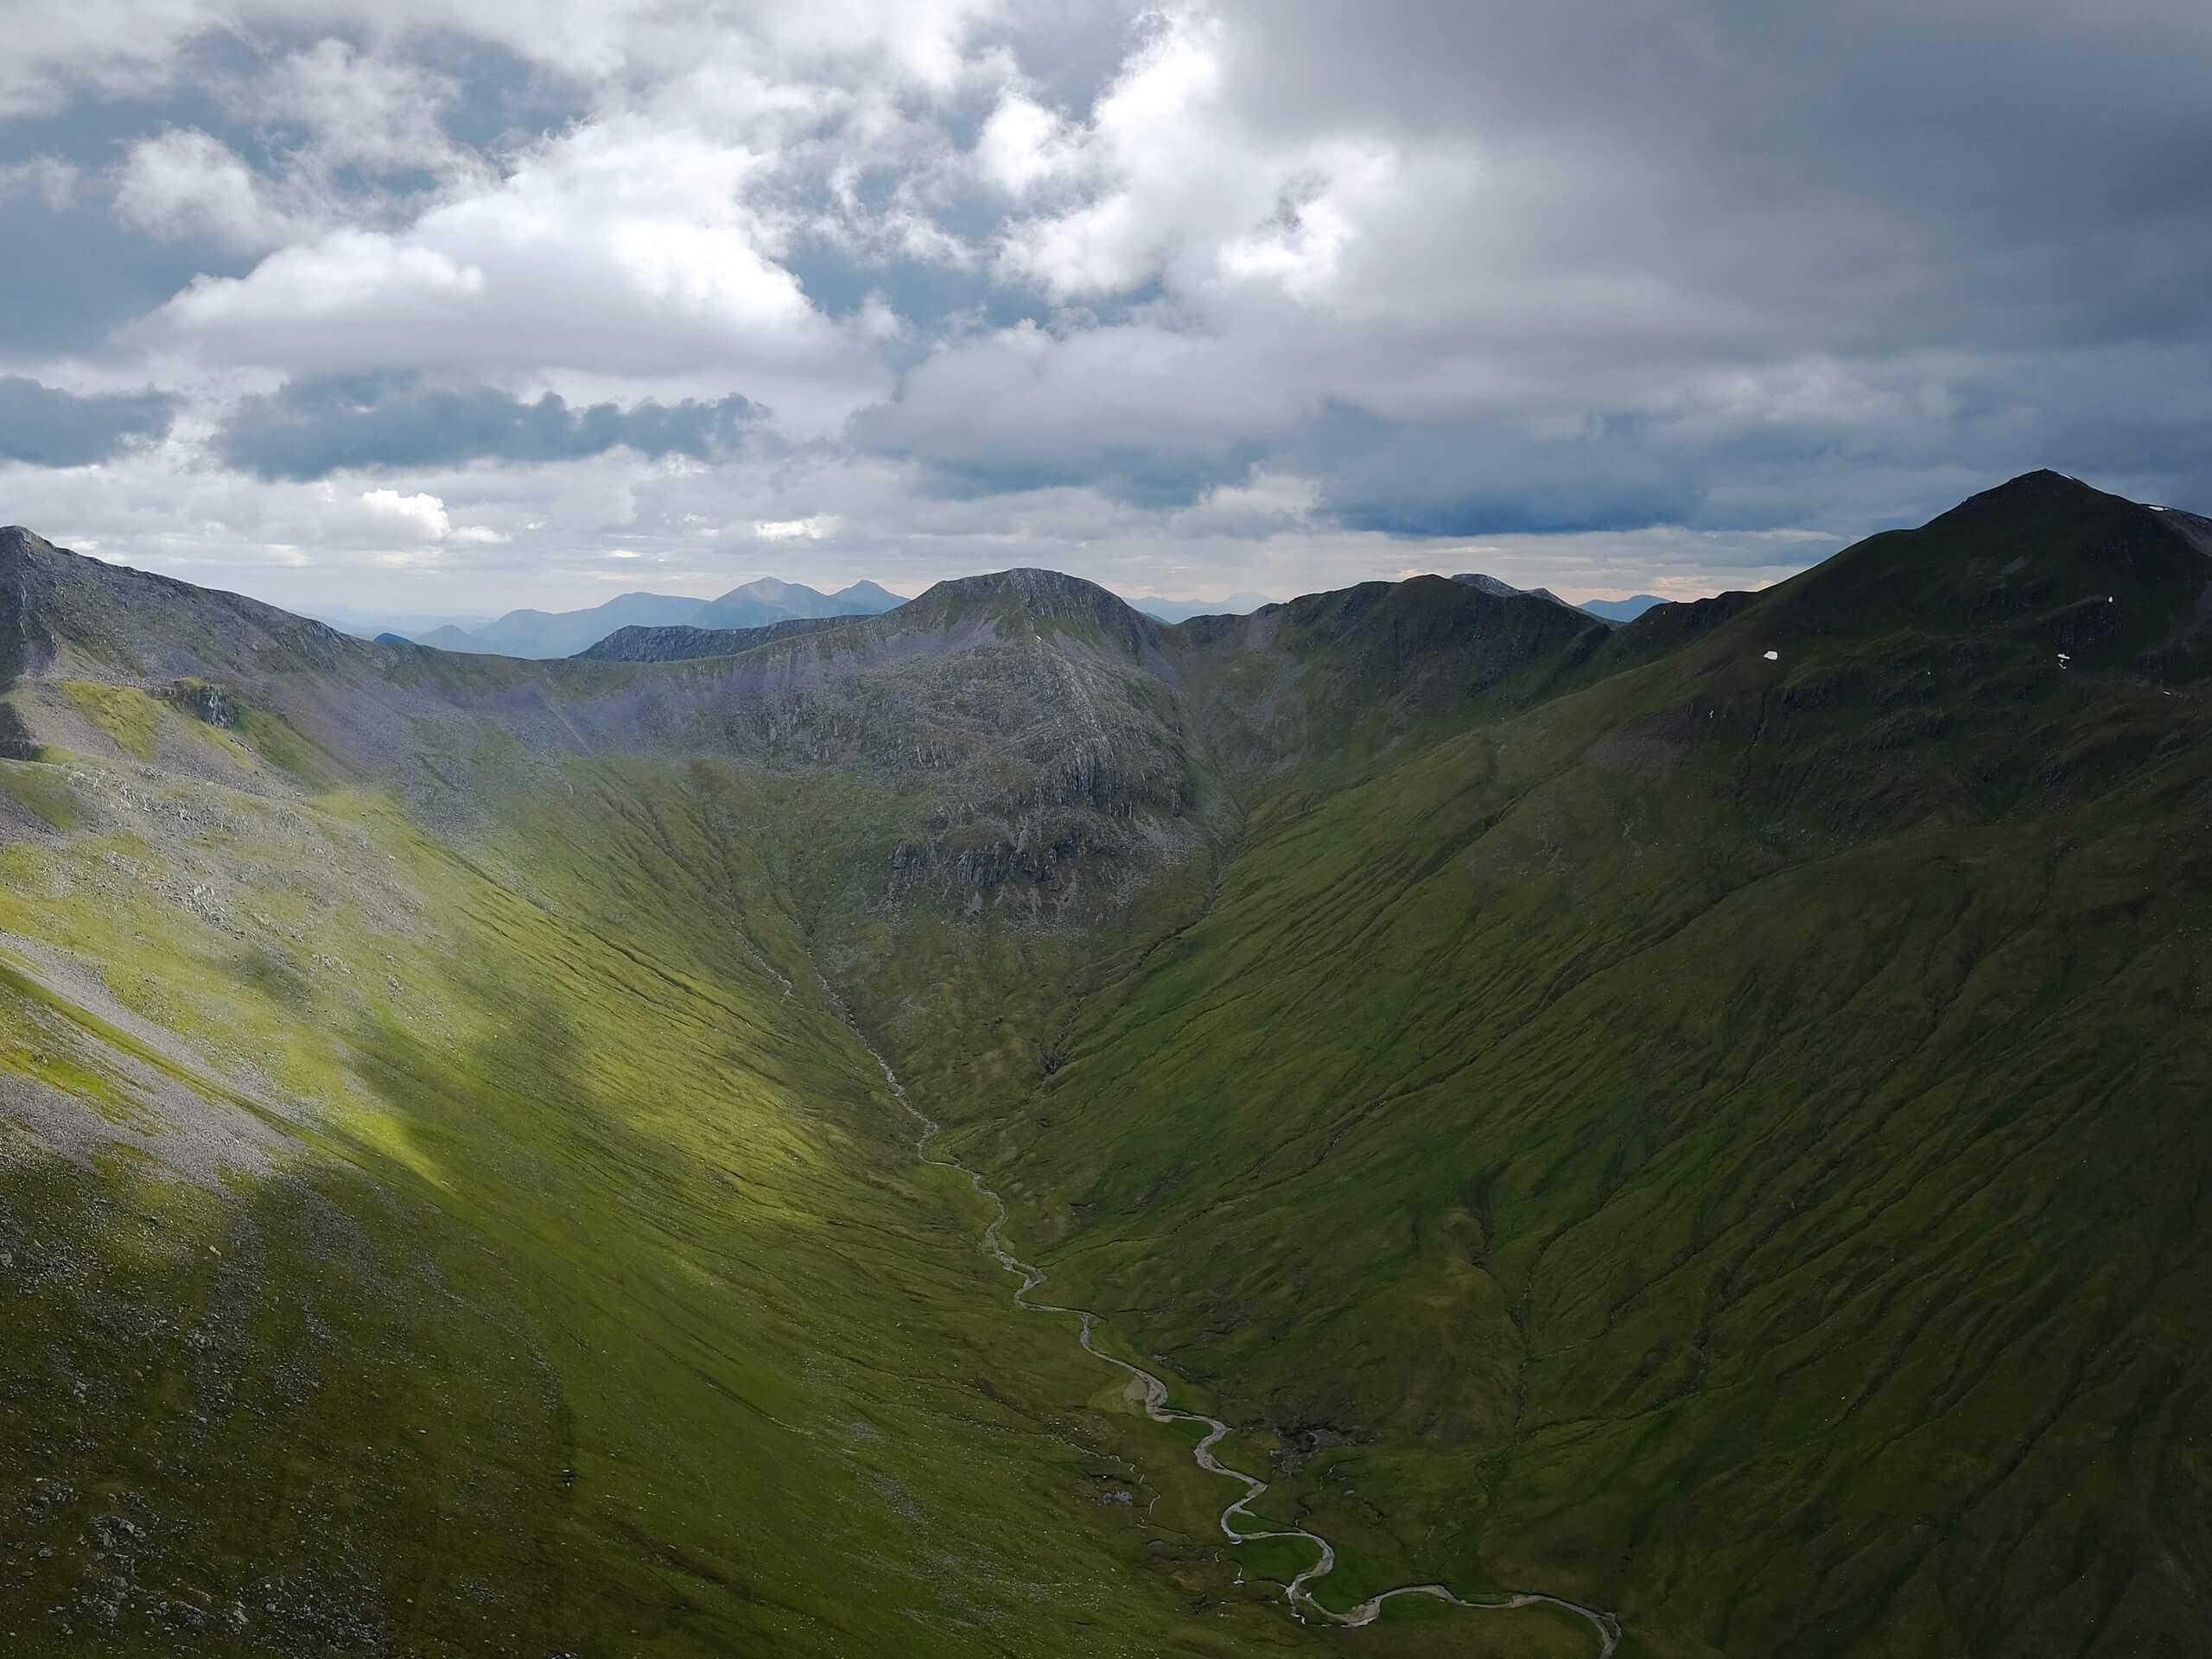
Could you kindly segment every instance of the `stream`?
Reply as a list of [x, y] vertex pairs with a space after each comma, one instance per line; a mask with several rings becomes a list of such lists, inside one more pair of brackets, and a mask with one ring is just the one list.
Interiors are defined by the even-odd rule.
[[893, 1095], [921, 1127], [915, 1147], [918, 1158], [961, 1173], [995, 1211], [979, 1247], [1020, 1281], [1012, 1302], [1027, 1312], [1072, 1316], [1079, 1320], [1079, 1344], [1092, 1357], [1128, 1374], [1141, 1389], [1145, 1414], [1156, 1423], [1201, 1423], [1206, 1431], [1192, 1452], [1198, 1468], [1241, 1483], [1244, 1492], [1220, 1511], [1219, 1530], [1235, 1544], [1294, 1537], [1312, 1544], [1319, 1553], [1316, 1563], [1290, 1580], [1285, 1593], [1294, 1618], [1350, 1629], [1372, 1624], [1392, 1598], [1420, 1595], [1474, 1611], [1506, 1611], [1545, 1603], [1586, 1619], [1600, 1637], [1599, 1659], [1611, 1659], [1623, 1637], [1616, 1616], [1558, 1596], [1535, 1592], [1512, 1592], [1493, 1600], [1466, 1600], [1440, 1582], [1408, 1584], [1384, 1591], [1342, 1613], [1324, 1606], [1308, 1587], [1333, 1572], [1337, 1554], [1327, 1539], [1304, 1528], [1239, 1529], [1238, 1521], [1254, 1522], [1248, 1508], [1268, 1489], [1268, 1483], [1218, 1460], [1213, 1449], [1231, 1430], [1219, 1419], [1169, 1407], [1169, 1388], [1161, 1377], [1101, 1350], [1093, 1341], [1096, 1315], [1090, 1310], [1029, 1300], [1048, 1275], [1007, 1249], [1001, 1233], [1009, 1214], [1002, 1196], [984, 1184], [979, 1172], [929, 1149], [941, 1126], [912, 1103], [889, 1064], [860, 1032], [847, 1007], [823, 979], [823, 988], [878, 1065]]

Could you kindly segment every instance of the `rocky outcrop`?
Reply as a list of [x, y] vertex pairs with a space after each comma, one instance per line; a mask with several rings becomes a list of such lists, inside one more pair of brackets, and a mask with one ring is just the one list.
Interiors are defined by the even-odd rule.
[[227, 728], [234, 724], [241, 709], [236, 696], [222, 686], [194, 678], [179, 678], [162, 689], [162, 697], [187, 714], [211, 726]]

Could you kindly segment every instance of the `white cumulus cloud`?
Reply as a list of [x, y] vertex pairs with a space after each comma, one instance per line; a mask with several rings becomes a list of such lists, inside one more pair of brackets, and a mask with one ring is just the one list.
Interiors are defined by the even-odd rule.
[[[358, 505], [363, 522], [386, 534], [420, 543], [494, 544], [507, 539], [496, 531], [480, 525], [454, 525], [442, 498], [425, 493], [403, 494], [393, 488], [378, 488], [359, 493]], [[336, 493], [325, 486], [326, 499], [336, 501]]]

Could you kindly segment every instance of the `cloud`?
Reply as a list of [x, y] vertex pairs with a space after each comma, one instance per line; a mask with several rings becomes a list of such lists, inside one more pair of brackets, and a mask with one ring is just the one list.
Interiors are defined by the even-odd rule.
[[728, 455], [753, 432], [764, 413], [741, 395], [666, 405], [647, 399], [626, 409], [610, 402], [575, 408], [552, 391], [529, 402], [483, 385], [442, 385], [404, 373], [315, 378], [289, 383], [276, 393], [244, 397], [232, 407], [212, 443], [223, 462], [266, 479], [312, 480], [336, 471], [442, 467], [489, 460], [536, 465], [598, 455], [621, 446], [652, 459], [676, 454], [704, 461]]
[[885, 390], [879, 318], [838, 325], [815, 308], [795, 276], [775, 259], [785, 227], [748, 204], [747, 184], [764, 162], [744, 147], [625, 117], [592, 124], [528, 147], [501, 178], [438, 201], [397, 231], [348, 226], [278, 249], [245, 277], [200, 279], [174, 298], [137, 333], [145, 345], [222, 365], [265, 366], [309, 376], [436, 368], [443, 372], [537, 378], [559, 372], [638, 379], [709, 374], [740, 376], [761, 387], [786, 419], [823, 430]]
[[198, 126], [170, 126], [132, 142], [111, 179], [115, 215], [126, 225], [167, 241], [201, 237], [232, 251], [261, 254], [315, 238], [352, 220], [381, 220], [442, 192], [486, 185], [493, 171], [486, 159], [453, 140], [442, 123], [460, 89], [448, 75], [332, 38], [276, 59], [258, 78], [242, 79], [212, 73], [223, 109], [238, 118], [231, 141]]
[[387, 487], [362, 492], [350, 502], [336, 491], [326, 486], [318, 491], [318, 499], [335, 510], [322, 515], [325, 526], [342, 535], [348, 530], [365, 531], [369, 540], [378, 542], [389, 541], [401, 547], [424, 547], [449, 543], [484, 545], [502, 543], [507, 538], [493, 528], [480, 525], [454, 525], [442, 498], [425, 493], [404, 493]]
[[804, 518], [754, 521], [753, 534], [761, 541], [773, 543], [799, 540], [819, 540], [836, 534], [840, 520], [834, 515], [814, 515]]
[[974, 153], [976, 164], [984, 178], [1010, 195], [1022, 197], [1048, 184], [1072, 178], [1082, 169], [1084, 160], [1077, 139], [1066, 123], [1020, 89], [1006, 88], [979, 134]]
[[376, 489], [362, 493], [358, 499], [361, 509], [369, 518], [421, 541], [443, 541], [451, 532], [451, 525], [442, 499], [424, 493], [403, 496], [392, 489]]
[[1141, 321], [1109, 329], [1079, 322], [1063, 331], [1025, 321], [1009, 327], [946, 341], [909, 371], [898, 398], [865, 411], [853, 424], [854, 440], [873, 453], [925, 464], [944, 490], [969, 494], [1090, 482], [1136, 499], [1184, 505], [1211, 485], [1243, 477], [1253, 463], [1253, 449], [1282, 442], [1296, 429], [1303, 410], [1279, 377], [1245, 374], [1238, 354], [1203, 334]]
[[302, 154], [321, 171], [348, 165], [382, 174], [408, 168], [447, 173], [467, 166], [461, 150], [444, 130], [443, 114], [460, 95], [454, 79], [417, 63], [360, 50], [345, 40], [326, 39], [281, 59], [253, 99], [264, 118], [298, 124], [310, 135]]
[[[1325, 0], [1192, 0], [1072, 6], [1053, 0], [17, 0], [0, 86], [16, 162], [0, 172], [0, 230], [40, 255], [0, 269], [0, 368], [89, 398], [151, 377], [172, 391], [177, 441], [115, 451], [100, 468], [11, 475], [11, 486], [119, 546], [371, 547], [359, 486], [386, 482], [507, 542], [434, 541], [441, 581], [563, 584], [613, 545], [714, 585], [709, 557], [910, 580], [1011, 559], [1071, 564], [1166, 593], [1293, 588], [1413, 568], [1471, 537], [1542, 582], [1541, 545], [1595, 588], [1736, 580], [2042, 464], [2153, 499], [2212, 505], [2212, 172], [2198, 165], [2212, 12], [2190, 0], [1793, 8], [1707, 0], [1663, 12], [1423, 0], [1362, 10]], [[360, 473], [332, 504], [315, 484]]]
[[1300, 437], [1308, 456], [1327, 464], [1322, 505], [1331, 520], [1347, 528], [1416, 538], [1635, 530], [1696, 522], [1704, 508], [1705, 469], [1666, 445], [1664, 432], [1642, 418], [1539, 423], [1491, 416], [1468, 421], [1421, 423], [1382, 420], [1340, 406]]
[[10, 10], [10, 50], [0, 57], [0, 119], [32, 116], [65, 108], [85, 90], [108, 97], [145, 92], [162, 85], [173, 71], [172, 56], [183, 41], [212, 21], [212, 9], [194, 0], [158, 0], [152, 5], [134, 6], [123, 0], [17, 0]]
[[1268, 536], [1311, 524], [1323, 500], [1322, 486], [1313, 479], [1255, 466], [1243, 483], [1216, 485], [1191, 506], [1175, 512], [1167, 521], [1172, 531], [1181, 536]]
[[0, 166], [0, 199], [19, 191], [37, 196], [50, 211], [60, 212], [70, 207], [81, 175], [81, 168], [56, 156], [35, 156], [23, 162]]
[[1222, 71], [1219, 28], [1200, 13], [1161, 13], [1147, 41], [1097, 102], [1087, 123], [1055, 122], [1018, 100], [1002, 104], [984, 133], [980, 158], [988, 173], [1025, 189], [1058, 179], [1081, 179], [1087, 186], [1071, 204], [1009, 224], [1001, 239], [997, 268], [1008, 278], [1033, 282], [1057, 300], [1124, 290], [1152, 277], [1191, 230], [1223, 218], [1260, 217], [1274, 184], [1247, 164], [1255, 157], [1223, 156], [1219, 128], [1209, 118]]
[[245, 252], [279, 247], [303, 228], [302, 223], [269, 200], [264, 183], [246, 162], [216, 137], [194, 129], [171, 129], [133, 145], [117, 175], [115, 211], [126, 223], [162, 238], [206, 236], [224, 246]]
[[0, 376], [0, 460], [53, 467], [92, 466], [167, 435], [175, 417], [179, 400], [156, 391], [79, 395], [16, 375]]

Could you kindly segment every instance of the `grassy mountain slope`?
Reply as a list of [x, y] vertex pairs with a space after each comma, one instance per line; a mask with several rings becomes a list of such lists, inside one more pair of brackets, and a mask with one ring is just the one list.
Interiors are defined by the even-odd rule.
[[1387, 736], [1347, 718], [1374, 649], [1341, 666], [1324, 698], [1347, 751], [1319, 753], [1298, 697], [1224, 677], [1284, 731], [1288, 768], [1236, 773], [1243, 829], [1210, 906], [1133, 969], [1079, 987], [1039, 1071], [969, 1133], [969, 1148], [1022, 1192], [1012, 1230], [1142, 1351], [1165, 1356], [1195, 1396], [1279, 1438], [1287, 1480], [1268, 1503], [1319, 1524], [1347, 1552], [1344, 1598], [1409, 1576], [1554, 1588], [1618, 1609], [1650, 1652], [2111, 1654], [2193, 1651], [2212, 1555], [2202, 1337], [2212, 1272], [2202, 1236], [2212, 972], [2212, 765], [2200, 664], [2208, 562], [2195, 526], [2044, 476], [1977, 499], [1922, 531], [1880, 537], [1695, 628], [1663, 615], [1551, 661], [1572, 691], [1521, 702], [1510, 677], [1465, 712], [1440, 710]]
[[[9, 877], [0, 905], [0, 1272], [8, 1274], [0, 1412], [1, 1624], [15, 1652], [548, 1653], [1166, 1652], [1217, 1656], [1310, 1647], [1214, 1543], [1212, 1493], [1061, 1327], [1009, 1314], [1002, 1275], [974, 1246], [988, 1211], [963, 1180], [912, 1158], [914, 1128], [821, 985], [800, 892], [817, 864], [844, 875], [822, 823], [924, 877], [951, 796], [1102, 819], [1124, 784], [1087, 760], [1027, 784], [1008, 757], [1065, 751], [1022, 721], [1061, 716], [1018, 692], [1040, 665], [1035, 637], [1001, 637], [1006, 608], [973, 593], [868, 646], [725, 673], [509, 662], [369, 645], [247, 601], [96, 564], [15, 536], [0, 575], [18, 759], [0, 764]], [[895, 731], [861, 732], [872, 675], [897, 670], [945, 686], [943, 708], [906, 700]], [[744, 710], [785, 719], [804, 753], [835, 744], [839, 766], [781, 766]], [[1081, 732], [1117, 729], [1103, 680]], [[1057, 661], [1052, 687], [1084, 687], [1083, 665]]]
[[6, 882], [0, 900], [0, 1272], [16, 1274], [1, 1373], [2, 1629], [43, 1650], [500, 1652], [1589, 1653], [1587, 1625], [1400, 1602], [1371, 1630], [1326, 1632], [1279, 1611], [1306, 1545], [1223, 1545], [1217, 1487], [1054, 1319], [1009, 1312], [1003, 1278], [971, 1247], [989, 1206], [928, 1164], [831, 991], [1011, 1204], [1010, 1241], [1106, 1320], [1099, 1338], [1237, 1427], [1223, 1454], [1277, 1481], [1258, 1507], [1335, 1541], [1334, 1606], [1411, 1580], [1567, 1594], [1624, 1616], [1626, 1655], [2192, 1653], [2212, 1567], [2203, 1368], [2212, 796], [2206, 691], [2212, 527], [2036, 474], [1761, 594], [1659, 607], [1616, 629], [1540, 597], [1422, 578], [1165, 627], [1084, 582], [1031, 570], [948, 582], [890, 613], [681, 660], [516, 661], [358, 641], [261, 607], [11, 540], [0, 549]]
[[[6, 1039], [0, 1046], [0, 1627], [16, 1652], [842, 1653], [1245, 1652], [1300, 1645], [1211, 1548], [1196, 1495], [1171, 1524], [1123, 1501], [1147, 1457], [1178, 1471], [1133, 1414], [1081, 1410], [1110, 1380], [1049, 1325], [1009, 1319], [973, 1236], [985, 1217], [963, 1183], [912, 1159], [912, 1128], [816, 980], [803, 922], [765, 865], [807, 817], [790, 785], [719, 765], [532, 751], [488, 720], [436, 754], [471, 814], [408, 805], [358, 760], [407, 702], [364, 703], [375, 669], [420, 677], [411, 653], [364, 647], [250, 606], [32, 550], [14, 563], [13, 620], [40, 640], [39, 668], [14, 690], [28, 721], [81, 745], [0, 764], [9, 876], [0, 904]], [[119, 616], [171, 601], [180, 642], [78, 679]], [[184, 665], [235, 677], [251, 705], [160, 695], [123, 682]], [[345, 687], [371, 712], [351, 734], [291, 728], [276, 709], [320, 712]]]

